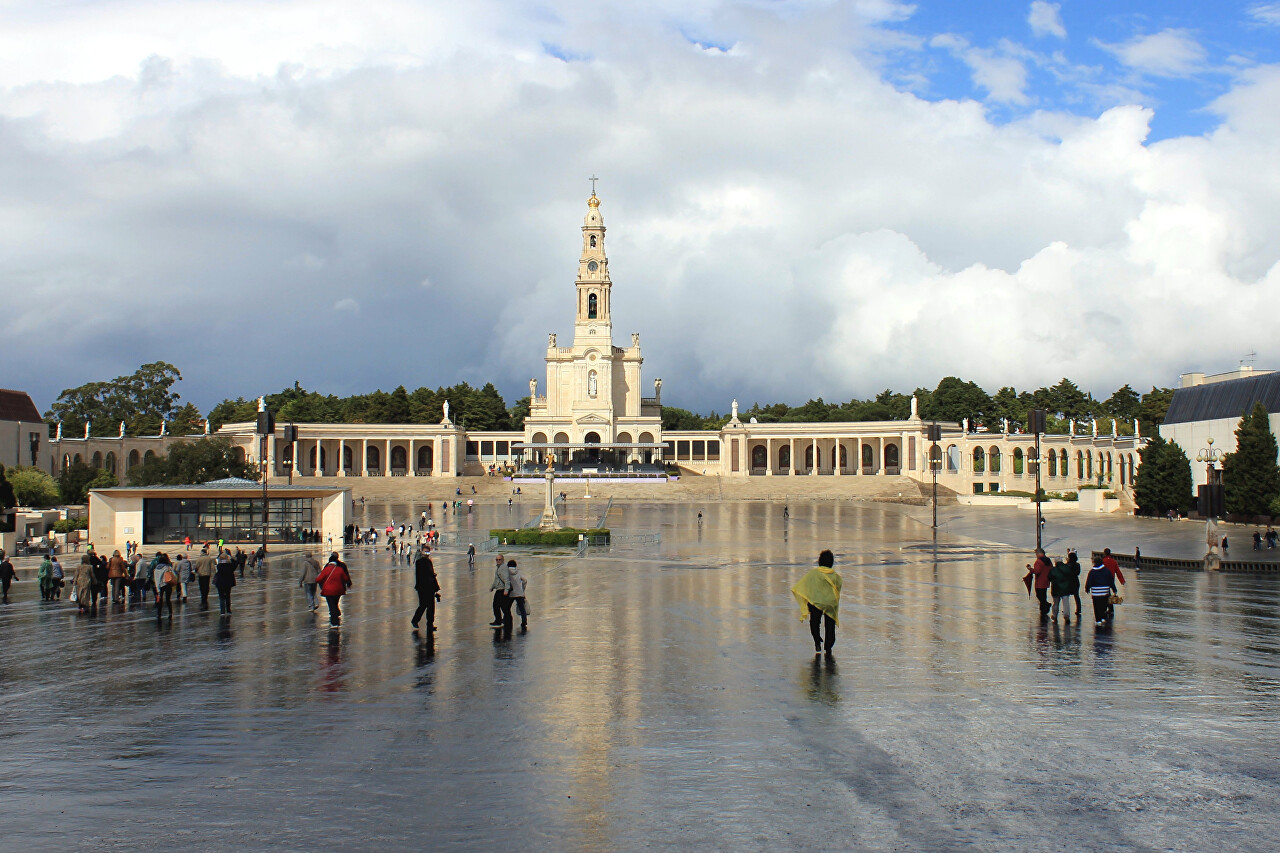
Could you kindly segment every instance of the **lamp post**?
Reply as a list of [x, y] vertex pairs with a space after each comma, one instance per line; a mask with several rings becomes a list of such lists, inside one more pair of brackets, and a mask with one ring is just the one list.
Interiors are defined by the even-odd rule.
[[267, 546], [269, 519], [269, 500], [267, 459], [268, 437], [274, 433], [275, 426], [273, 414], [268, 411], [265, 405], [265, 399], [260, 397], [257, 419], [256, 431], [260, 439], [259, 461], [263, 494], [261, 544], [263, 555], [267, 550]]
[[1214, 447], [1214, 438], [1208, 437], [1207, 446], [1198, 451], [1196, 460], [1206, 464], [1206, 484], [1199, 489], [1200, 512], [1208, 519], [1222, 515], [1223, 503], [1223, 488], [1221, 480], [1221, 472], [1216, 465], [1227, 454], [1223, 449]]
[[936, 545], [937, 531], [937, 510], [938, 506], [937, 495], [937, 480], [942, 461], [940, 443], [941, 437], [941, 427], [935, 422], [927, 427], [927, 440], [931, 443], [929, 454], [932, 477], [932, 509], [933, 519], [932, 524], [933, 538]]
[[[289, 485], [292, 486], [292, 476], [296, 461], [293, 457], [293, 449], [295, 448], [298, 437], [298, 431], [297, 426], [291, 423], [284, 427], [282, 439], [285, 444], [291, 451], [289, 459], [285, 460], [285, 465], [287, 472]], [[339, 465], [342, 466], [342, 460], [339, 460]]]
[[1038, 551], [1042, 548], [1042, 535], [1043, 521], [1041, 503], [1041, 435], [1045, 431], [1046, 419], [1046, 412], [1042, 409], [1034, 409], [1029, 411], [1029, 427], [1034, 432], [1035, 444], [1031, 462], [1034, 467], [1035, 479], [1036, 535], [1036, 547]]

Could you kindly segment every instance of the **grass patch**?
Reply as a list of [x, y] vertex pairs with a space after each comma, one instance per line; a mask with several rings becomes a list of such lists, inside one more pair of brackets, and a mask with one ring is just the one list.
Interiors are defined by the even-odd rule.
[[534, 528], [522, 529], [493, 529], [489, 531], [491, 537], [496, 537], [503, 545], [536, 545], [573, 547], [577, 546], [580, 534], [590, 538], [603, 536], [607, 540], [610, 534], [609, 529], [586, 529], [566, 528], [555, 531], [545, 531]]

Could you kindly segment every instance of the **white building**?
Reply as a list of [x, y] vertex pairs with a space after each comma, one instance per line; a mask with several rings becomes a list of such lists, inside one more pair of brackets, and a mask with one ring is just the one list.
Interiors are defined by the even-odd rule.
[[1267, 409], [1272, 432], [1280, 435], [1280, 373], [1243, 366], [1237, 370], [1220, 374], [1187, 373], [1181, 376], [1160, 431], [1162, 437], [1179, 445], [1191, 461], [1193, 486], [1205, 485], [1208, 477], [1208, 462], [1196, 458], [1211, 448], [1221, 453], [1235, 452], [1237, 445], [1235, 433], [1242, 418], [1260, 401]]

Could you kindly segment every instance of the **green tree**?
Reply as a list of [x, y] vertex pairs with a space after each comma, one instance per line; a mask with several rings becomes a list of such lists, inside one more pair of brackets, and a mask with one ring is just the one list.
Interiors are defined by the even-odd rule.
[[1260, 402], [1242, 418], [1236, 431], [1237, 445], [1236, 451], [1224, 456], [1222, 478], [1226, 513], [1242, 515], [1269, 515], [1272, 501], [1280, 496], [1280, 468], [1277, 464], [1277, 442], [1270, 428], [1269, 415], [1265, 406]]
[[1135, 499], [1141, 511], [1164, 515], [1171, 508], [1183, 512], [1188, 511], [1192, 503], [1192, 484], [1190, 462], [1179, 445], [1167, 442], [1157, 434], [1139, 453], [1140, 461], [1134, 484]]
[[170, 420], [180, 397], [171, 388], [182, 377], [177, 368], [165, 362], [153, 362], [142, 366], [130, 376], [123, 376], [104, 382], [93, 382], [63, 391], [44, 416], [51, 423], [62, 422], [65, 432], [71, 435], [82, 434], [86, 422], [91, 422], [92, 435], [109, 436], [117, 433], [119, 423], [125, 422], [128, 435], [158, 434], [161, 420]]
[[48, 507], [56, 504], [59, 498], [57, 483], [48, 473], [33, 467], [12, 467], [6, 471], [5, 476], [13, 491], [17, 506]]
[[1093, 410], [1093, 401], [1091, 397], [1080, 389], [1075, 383], [1065, 377], [1048, 391], [1049, 412], [1059, 413], [1066, 418], [1083, 418], [1091, 414]]
[[509, 428], [512, 430], [523, 430], [525, 420], [528, 416], [530, 411], [531, 397], [525, 396], [516, 401], [508, 410], [508, 416]]
[[215, 436], [208, 439], [175, 442], [164, 457], [153, 457], [129, 471], [130, 482], [136, 486], [161, 485], [194, 485], [231, 477], [253, 480], [258, 479], [258, 471], [241, 459], [240, 454], [229, 438]]
[[18, 504], [17, 503], [13, 487], [9, 482], [6, 475], [4, 466], [0, 463], [0, 511], [6, 510]]
[[194, 404], [188, 403], [174, 410], [168, 432], [172, 435], [190, 435], [202, 433], [204, 428], [204, 419], [199, 410]]
[[1110, 416], [1132, 420], [1139, 417], [1141, 412], [1141, 397], [1127, 384], [1126, 384], [1114, 392], [1103, 404], [1104, 411]]
[[663, 431], [679, 430], [697, 430], [702, 429], [702, 417], [688, 410], [676, 407], [663, 405], [661, 412], [662, 427]]
[[110, 474], [103, 469], [96, 469], [80, 461], [76, 461], [62, 469], [57, 480], [58, 488], [63, 504], [84, 504], [87, 498], [87, 493], [98, 474], [103, 473]]
[[[242, 397], [232, 400], [223, 400], [211, 409], [207, 416], [210, 431], [214, 432], [225, 423], [236, 423], [255, 419], [257, 410], [257, 402], [247, 400]], [[296, 420], [306, 422], [299, 418], [281, 417], [277, 416], [278, 421]]]
[[959, 422], [967, 418], [974, 426], [992, 413], [993, 401], [981, 387], [972, 382], [962, 380], [956, 377], [944, 377], [934, 391], [929, 402], [929, 411], [922, 413], [925, 419], [932, 419]]
[[1143, 394], [1139, 411], [1139, 418], [1143, 434], [1148, 435], [1154, 435], [1157, 431], [1159, 425], [1163, 423], [1175, 390], [1168, 388], [1158, 388], [1153, 386], [1150, 392]]

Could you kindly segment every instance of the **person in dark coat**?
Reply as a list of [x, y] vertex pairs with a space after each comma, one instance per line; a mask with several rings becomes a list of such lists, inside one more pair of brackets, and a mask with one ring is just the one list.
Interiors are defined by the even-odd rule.
[[1070, 625], [1070, 604], [1064, 603], [1072, 594], [1072, 581], [1074, 580], [1077, 592], [1079, 583], [1079, 567], [1078, 563], [1074, 565], [1074, 577], [1072, 573], [1072, 567], [1063, 561], [1056, 561], [1049, 573], [1050, 591], [1053, 599], [1051, 617], [1056, 622], [1058, 616], [1060, 605], [1063, 612], [1065, 623]]
[[424, 613], [426, 614], [428, 631], [435, 631], [434, 619], [436, 602], [441, 600], [440, 585], [429, 554], [429, 547], [423, 546], [415, 564], [415, 587], [418, 597], [418, 606], [411, 621], [412, 626], [416, 630]]
[[214, 584], [219, 594], [220, 615], [225, 616], [231, 615], [231, 589], [237, 585], [236, 576], [236, 565], [229, 550], [222, 549], [219, 554], [218, 561], [214, 576]]
[[1034, 579], [1034, 589], [1039, 605], [1040, 616], [1042, 620], [1047, 620], [1050, 610], [1050, 605], [1048, 601], [1048, 594], [1050, 586], [1049, 574], [1053, 566], [1042, 549], [1036, 549], [1036, 563], [1027, 565], [1027, 569]]
[[1082, 613], [1082, 606], [1080, 592], [1082, 568], [1079, 562], [1077, 551], [1068, 550], [1066, 564], [1070, 580], [1069, 585], [1069, 594], [1074, 598], [1075, 608], [1075, 613], [1079, 618]]
[[91, 594], [94, 610], [96, 610], [98, 597], [102, 597], [104, 608], [107, 602], [109, 575], [108, 561], [91, 549], [89, 554], [94, 582]]
[[3, 602], [8, 604], [8, 596], [11, 583], [17, 579], [17, 574], [12, 564], [8, 559], [4, 551], [0, 549], [0, 586], [3, 592]]
[[1101, 626], [1112, 617], [1111, 594], [1116, 591], [1116, 578], [1103, 563], [1101, 557], [1095, 557], [1093, 566], [1086, 579], [1086, 589], [1092, 598], [1095, 617], [1095, 626]]

